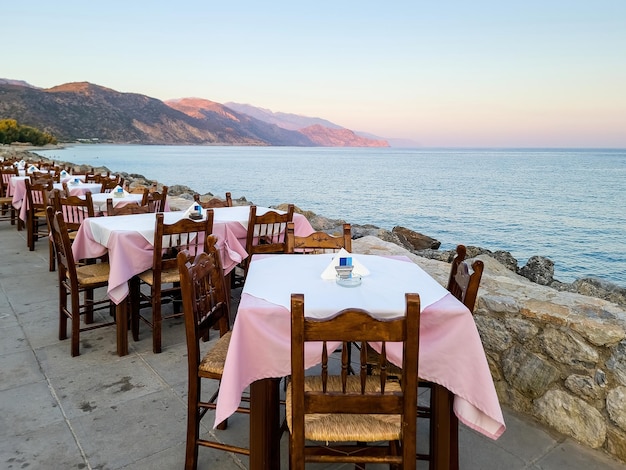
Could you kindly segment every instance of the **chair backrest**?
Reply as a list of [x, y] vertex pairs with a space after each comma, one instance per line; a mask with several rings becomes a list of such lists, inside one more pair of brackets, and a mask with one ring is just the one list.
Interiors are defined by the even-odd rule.
[[226, 192], [224, 201], [220, 198], [214, 197], [209, 200], [204, 202], [200, 201], [200, 195], [196, 193], [194, 196], [194, 201], [199, 204], [200, 204], [202, 208], [206, 209], [210, 208], [229, 207], [233, 206], [231, 192]]
[[471, 267], [473, 271], [470, 275], [468, 266], [465, 260], [467, 252], [465, 245], [458, 245], [456, 249], [457, 253], [452, 262], [451, 269], [448, 281], [447, 289], [473, 313], [482, 275], [484, 268], [484, 263], [480, 260], [475, 260]]
[[78, 285], [78, 280], [75, 261], [73, 255], [67, 226], [64, 219], [63, 214], [59, 211], [55, 211], [52, 206], [48, 206], [46, 210], [48, 224], [51, 232], [56, 255], [58, 278], [60, 283], [69, 281], [72, 291], [77, 293]]
[[33, 182], [26, 178], [25, 182], [26, 190], [26, 194], [28, 202], [28, 211], [45, 211], [49, 203], [48, 198], [49, 194], [53, 189], [53, 185], [52, 180], [37, 180]]
[[91, 169], [85, 172], [85, 180], [83, 180], [87, 183], [98, 183], [100, 175], [96, 174], [93, 168], [91, 168]]
[[84, 197], [76, 196], [66, 196], [59, 190], [54, 190], [53, 206], [55, 210], [61, 212], [67, 228], [70, 231], [77, 231], [80, 227], [82, 223], [86, 218], [95, 216], [94, 207], [91, 192], [86, 192]]
[[295, 236], [295, 224], [291, 221], [287, 226], [287, 253], [315, 254], [337, 252], [343, 248], [349, 252], [352, 252], [351, 237], [351, 228], [350, 224], [343, 224], [343, 232], [341, 236], [334, 236], [324, 232], [315, 232], [305, 237]]
[[11, 177], [19, 176], [19, 172], [16, 167], [10, 166], [12, 167], [8, 167], [0, 169], [1, 180], [1, 184], [3, 189], [1, 196], [6, 197], [13, 197], [14, 188], [11, 184]]
[[160, 286], [163, 272], [174, 269], [178, 269], [177, 258], [177, 254], [186, 249], [192, 256], [204, 251], [205, 238], [212, 233], [214, 215], [212, 210], [206, 210], [207, 216], [205, 220], [196, 221], [188, 218], [183, 218], [171, 224], [164, 224], [164, 213], [156, 213], [154, 247], [153, 264], [154, 286]]
[[288, 209], [284, 214], [274, 211], [267, 211], [265, 214], [257, 215], [257, 207], [253, 205], [250, 210], [247, 232], [246, 250], [249, 256], [248, 259], [254, 254], [269, 253], [285, 253], [287, 248], [287, 224], [293, 220], [294, 208], [294, 204], [289, 204]]
[[111, 193], [116, 186], [118, 186], [116, 179], [112, 179], [108, 176], [99, 176], [98, 181], [101, 185], [101, 192], [104, 193]]
[[166, 199], [167, 198], [168, 188], [167, 186], [163, 186], [161, 192], [156, 191], [149, 193], [148, 199], [148, 203], [150, 206], [152, 212], [164, 212]]
[[[304, 447], [304, 418], [306, 414], [328, 413], [333, 414], [379, 414], [400, 415], [403, 439], [402, 448], [404, 461], [415, 460], [416, 450], [416, 432], [420, 307], [419, 294], [406, 294], [406, 310], [403, 316], [390, 319], [377, 319], [363, 309], [345, 309], [327, 318], [322, 319], [306, 318], [304, 314], [304, 296], [300, 294], [291, 294], [291, 343], [292, 437], [296, 447]], [[399, 390], [390, 386], [391, 380], [386, 373], [389, 363], [386, 350], [388, 342], [403, 342], [402, 368], [403, 374]], [[368, 342], [381, 343], [381, 353], [379, 358], [380, 374], [375, 391], [365, 386], [368, 381], [366, 346]], [[306, 371], [305, 356], [305, 343], [319, 343], [307, 345], [307, 359], [311, 361], [311, 355], [320, 351], [321, 363], [319, 378], [320, 387], [313, 390], [305, 390], [305, 375], [311, 375]], [[336, 348], [337, 343], [341, 344], [340, 387], [330, 387], [329, 356]], [[348, 387], [349, 378], [348, 350], [352, 342], [361, 346], [359, 357], [360, 367], [356, 368], [358, 378], [353, 375]], [[397, 390], [385, 392], [387, 388]]]
[[211, 235], [206, 238], [205, 250], [194, 257], [186, 250], [181, 251], [177, 256], [181, 284], [182, 298], [185, 322], [190, 380], [197, 375], [197, 371], [201, 360], [200, 341], [208, 337], [209, 331], [218, 325], [221, 337], [229, 330], [229, 305], [222, 266], [219, 252], [215, 246], [217, 241], [216, 237]]
[[113, 204], [113, 199], [108, 197], [106, 201], [107, 213], [108, 216], [125, 215], [137, 214], [148, 213], [152, 212], [150, 205], [139, 205], [134, 203], [130, 203], [115, 207]]

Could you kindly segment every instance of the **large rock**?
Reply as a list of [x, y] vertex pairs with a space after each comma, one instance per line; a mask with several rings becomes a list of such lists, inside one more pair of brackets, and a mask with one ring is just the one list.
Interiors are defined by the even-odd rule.
[[550, 285], [554, 280], [554, 262], [547, 258], [539, 256], [532, 256], [528, 261], [526, 265], [519, 270], [519, 274], [538, 284], [546, 286]]
[[438, 249], [441, 244], [439, 241], [427, 236], [404, 227], [400, 226], [396, 226], [391, 230], [395, 234], [409, 246], [414, 250], [434, 249]]
[[607, 426], [600, 412], [582, 400], [563, 391], [551, 390], [535, 402], [534, 412], [546, 422], [561, 433], [571, 436], [593, 448], [600, 448], [606, 440]]

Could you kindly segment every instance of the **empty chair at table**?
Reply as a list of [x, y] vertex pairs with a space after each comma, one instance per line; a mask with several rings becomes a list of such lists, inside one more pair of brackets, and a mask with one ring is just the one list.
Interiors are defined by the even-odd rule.
[[[291, 376], [286, 395], [286, 418], [289, 431], [290, 470], [303, 470], [306, 462], [347, 464], [352, 463], [362, 466], [367, 463], [388, 464], [391, 468], [415, 469], [418, 359], [419, 349], [420, 302], [418, 294], [406, 294], [406, 306], [404, 314], [394, 318], [380, 319], [365, 310], [349, 308], [323, 319], [305, 318], [305, 300], [303, 294], [291, 294]], [[353, 342], [359, 343], [364, 353], [367, 342], [376, 342], [381, 348], [379, 359], [381, 374], [376, 376], [366, 374], [366, 353], [359, 355], [358, 375], [349, 374], [348, 349]], [[387, 343], [403, 342], [402, 368], [405, 372], [401, 381], [391, 379], [385, 372], [389, 361], [386, 354]], [[338, 368], [329, 362], [329, 356], [338, 343], [342, 349], [341, 360]], [[311, 372], [310, 365], [320, 362], [317, 372]], [[307, 352], [305, 363], [305, 344]]]
[[199, 204], [200, 204], [202, 208], [207, 209], [212, 208], [227, 207], [231, 207], [233, 206], [231, 193], [226, 191], [225, 195], [225, 199], [221, 199], [217, 197], [213, 197], [206, 201], [201, 201], [199, 193], [194, 194], [194, 201]]
[[[160, 353], [162, 349], [162, 320], [182, 316], [180, 309], [180, 303], [175, 304], [180, 298], [180, 276], [176, 256], [181, 250], [187, 250], [193, 254], [203, 251], [206, 237], [211, 234], [213, 225], [213, 210], [206, 210], [207, 215], [205, 220], [196, 221], [188, 218], [183, 218], [171, 224], [164, 223], [164, 213], [156, 213], [153, 258], [152, 268], [141, 273], [131, 280], [132, 330], [134, 339], [139, 340], [139, 321], [141, 320], [152, 329], [153, 347], [153, 353]], [[163, 315], [162, 304], [173, 303], [171, 312]], [[141, 285], [147, 286], [149, 293], [141, 292]], [[144, 313], [145, 307], [150, 307], [151, 315]]]
[[165, 210], [168, 191], [168, 186], [163, 186], [161, 191], [156, 191], [149, 192], [148, 197], [148, 204], [151, 208], [151, 212], [164, 212]]
[[98, 180], [98, 181], [101, 185], [101, 192], [104, 193], [111, 193], [118, 185], [116, 180], [111, 178], [107, 176], [102, 176], [96, 179]]
[[114, 206], [112, 197], [106, 200], [106, 211], [108, 216], [125, 215], [137, 214], [148, 213], [153, 212], [151, 207], [148, 205], [140, 205], [133, 202], [128, 203], [122, 205]]
[[[55, 212], [53, 207], [48, 207], [46, 213], [51, 229], [58, 265], [59, 305], [59, 340], [67, 339], [67, 322], [70, 321], [71, 355], [76, 356], [80, 354], [80, 333], [87, 331], [117, 324], [110, 316], [111, 303], [106, 294], [106, 288], [110, 271], [109, 264], [102, 261], [78, 266], [74, 260], [67, 228], [61, 211]], [[100, 321], [93, 322], [93, 313], [104, 309], [108, 312]], [[95, 292], [99, 288], [102, 298], [95, 301]], [[85, 318], [85, 322], [81, 324], [81, 317]]]
[[249, 256], [243, 261], [244, 273], [247, 273], [247, 271], [251, 257], [255, 254], [287, 253], [287, 224], [293, 221], [294, 208], [294, 204], [289, 204], [286, 212], [269, 210], [263, 214], [258, 214], [256, 205], [250, 206], [250, 211], [247, 230], [246, 246], [246, 250]]
[[26, 213], [27, 244], [30, 251], [35, 250], [35, 243], [39, 238], [48, 237], [49, 233], [48, 227], [46, 210], [48, 206], [48, 200], [49, 194], [53, 189], [53, 185], [52, 180], [45, 179], [32, 182], [26, 178], [25, 182], [26, 190], [26, 202], [27, 206]]
[[[482, 275], [484, 268], [484, 263], [480, 260], [475, 260], [472, 264], [471, 273], [466, 260], [467, 251], [465, 245], [457, 245], [456, 253], [452, 261], [447, 286], [447, 290], [473, 313]], [[421, 453], [417, 455], [418, 459], [432, 462], [435, 451], [432, 438], [434, 434], [437, 420], [435, 415], [433, 383], [420, 378], [418, 384], [419, 388], [431, 390], [428, 395], [424, 395], [427, 399], [421, 401], [418, 407], [418, 419], [429, 419], [430, 441], [428, 447], [428, 453]], [[450, 461], [454, 467], [458, 469], [458, 420], [452, 410], [450, 428]], [[368, 345], [367, 353], [370, 372], [379, 373], [377, 366], [378, 354]], [[387, 372], [398, 377], [402, 377], [402, 369], [391, 365]]]
[[[82, 223], [87, 217], [94, 217], [95, 215], [91, 192], [87, 192], [83, 197], [66, 195], [64, 191], [56, 189], [52, 192], [53, 196], [49, 202], [52, 207], [57, 211], [61, 212], [64, 219], [70, 241], [73, 242]], [[54, 271], [55, 267], [55, 252], [51, 249], [50, 258], [50, 271]], [[53, 244], [52, 239], [48, 243]]]
[[[197, 468], [199, 447], [209, 447], [231, 452], [249, 455], [249, 449], [212, 440], [209, 433], [205, 432], [201, 435], [200, 421], [206, 416], [208, 410], [214, 409], [231, 335], [230, 327], [229, 300], [219, 253], [215, 245], [217, 240], [214, 236], [208, 236], [205, 251], [194, 257], [185, 251], [178, 254], [178, 262], [181, 284], [187, 344], [188, 380], [187, 432], [185, 469], [193, 470]], [[202, 390], [203, 383], [211, 380], [218, 381], [218, 386], [209, 398], [203, 397]], [[210, 336], [219, 332], [219, 338], [212, 347], [203, 353], [206, 348], [202, 345]], [[237, 411], [247, 413], [249, 408], [238, 407]], [[217, 429], [226, 429], [226, 422], [223, 422]]]
[[55, 210], [62, 213], [68, 232], [71, 241], [73, 240], [82, 223], [86, 218], [95, 216], [95, 212], [91, 192], [86, 192], [84, 196], [66, 196], [59, 190], [55, 190], [54, 203]]
[[10, 179], [19, 175], [18, 169], [12, 165], [10, 165], [0, 169], [0, 221], [10, 221], [11, 225], [14, 225], [17, 218], [17, 210], [12, 206], [13, 192], [14, 189]]
[[350, 224], [343, 224], [342, 229], [342, 233], [339, 237], [321, 231], [315, 232], [307, 236], [295, 236], [295, 226], [293, 222], [287, 223], [287, 253], [318, 254], [336, 252], [340, 251], [342, 248], [349, 252], [352, 252], [351, 237], [351, 228]]

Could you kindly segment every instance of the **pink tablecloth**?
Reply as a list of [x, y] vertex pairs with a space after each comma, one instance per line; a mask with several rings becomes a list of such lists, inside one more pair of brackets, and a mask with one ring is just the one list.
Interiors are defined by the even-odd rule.
[[[26, 189], [25, 180], [31, 178], [27, 176], [20, 176], [18, 177], [12, 177], [11, 180], [14, 190], [12, 202], [13, 207], [19, 210], [19, 218], [26, 222], [28, 206], [26, 195]], [[102, 185], [98, 183], [83, 183], [76, 185], [67, 185], [71, 195], [83, 195], [88, 191], [95, 193], [99, 193]], [[62, 183], [55, 183], [53, 186], [54, 189], [63, 189]]]
[[[108, 287], [108, 296], [116, 303], [120, 302], [129, 294], [128, 281], [134, 276], [152, 267], [153, 253], [153, 243], [145, 237], [146, 231], [154, 228], [154, 214], [139, 214], [135, 215], [110, 217], [98, 217], [86, 219], [81, 226], [72, 245], [73, 254], [76, 260], [101, 256], [108, 251], [111, 268]], [[244, 223], [238, 214], [244, 212], [238, 206], [235, 211], [215, 211], [213, 233], [217, 238], [224, 271], [226, 275], [248, 255], [245, 249], [247, 230], [247, 216]], [[111, 230], [107, 240], [101, 240], [93, 234], [100, 230], [92, 230], [92, 225], [108, 225], [107, 219], [116, 219], [120, 217], [126, 217], [123, 229]], [[307, 235], [314, 232], [306, 217], [294, 217], [295, 232]], [[184, 216], [183, 211], [166, 213], [166, 224]]]
[[[455, 394], [454, 411], [463, 423], [489, 437], [496, 439], [505, 431], [505, 424], [480, 338], [471, 314], [466, 307], [449, 293], [429, 305], [423, 306], [421, 315], [419, 373], [422, 378], [442, 385]], [[280, 378], [290, 374], [290, 313], [288, 308], [248, 294], [244, 288], [233, 330], [218, 399], [215, 421], [216, 425], [230, 416], [238, 406], [242, 392], [254, 381], [270, 377]], [[279, 286], [281, 273], [254, 273], [255, 255], [248, 276], [273, 276]], [[400, 364], [401, 347], [388, 346], [391, 358]], [[416, 285], [413, 291], [420, 293], [420, 286]], [[404, 297], [404, 292], [396, 292], [400, 296]], [[307, 368], [315, 364], [308, 361]], [[321, 263], [320, 272], [325, 268]], [[305, 310], [307, 305], [305, 294]]]
[[[90, 192], [93, 194], [99, 193], [101, 192], [102, 184], [98, 183], [84, 183], [82, 182], [78, 184], [72, 184], [68, 183], [67, 186], [71, 196], [80, 196]], [[56, 183], [53, 185], [54, 189], [63, 189], [62, 183]]]

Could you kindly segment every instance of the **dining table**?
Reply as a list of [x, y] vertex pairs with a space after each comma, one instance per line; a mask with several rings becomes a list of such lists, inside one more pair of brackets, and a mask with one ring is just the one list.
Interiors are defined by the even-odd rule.
[[[344, 308], [362, 308], [379, 317], [392, 317], [405, 314], [405, 293], [419, 293], [421, 308], [419, 366], [419, 377], [434, 384], [433, 391], [437, 405], [433, 462], [436, 469], [448, 469], [453, 467], [450, 436], [453, 414], [464, 424], [490, 438], [497, 439], [506, 428], [493, 381], [479, 334], [470, 311], [441, 285], [407, 257], [351, 254], [355, 264], [359, 264], [364, 274], [352, 287], [346, 287], [327, 275], [336, 254], [303, 255], [254, 255], [251, 260], [233, 328], [216, 406], [215, 427], [234, 413], [246, 388], [250, 390], [250, 470], [279, 468], [280, 454], [280, 411], [279, 381], [291, 374], [290, 353], [290, 298], [292, 293], [304, 294], [305, 317], [325, 318]], [[387, 344], [387, 353], [391, 362], [401, 367], [402, 343]], [[320, 360], [316, 351], [306, 351], [305, 367], [313, 367]], [[376, 349], [381, 345], [371, 344]]]
[[[92, 200], [94, 207], [94, 211], [97, 213], [106, 213], [107, 209], [107, 200], [112, 198], [113, 207], [120, 207], [129, 204], [136, 204], [140, 205], [144, 196], [142, 193], [130, 193], [124, 192], [122, 197], [116, 196], [111, 192], [109, 193], [100, 193], [92, 194]], [[170, 210], [166, 200], [165, 212]]]
[[[26, 195], [26, 179], [30, 180], [30, 176], [26, 175], [27, 176], [12, 176], [9, 183], [13, 186], [13, 193], [12, 204], [15, 209], [19, 211], [19, 217], [22, 221], [26, 221], [28, 206]], [[71, 196], [72, 195], [83, 195], [87, 192], [100, 193], [102, 185], [99, 183], [84, 183], [80, 180], [78, 183], [72, 184], [67, 184]], [[63, 186], [62, 183], [53, 183], [53, 189], [63, 190]]]
[[[152, 267], [153, 259], [155, 224], [156, 218], [154, 213], [99, 217], [91, 217], [84, 220], [72, 244], [73, 255], [76, 260], [99, 257], [108, 253], [110, 268], [107, 291], [107, 295], [117, 306], [121, 318], [126, 318], [124, 301], [129, 293], [129, 281], [136, 275]], [[248, 256], [245, 247], [250, 206], [236, 206], [225, 208], [214, 208], [213, 233], [216, 237], [225, 276]], [[295, 233], [304, 236], [314, 231], [309, 222], [303, 215], [298, 214], [294, 216]], [[128, 353], [127, 331], [118, 325], [118, 355], [122, 356]], [[185, 211], [164, 212], [164, 223], [171, 224], [190, 215]], [[270, 208], [257, 208], [257, 212], [267, 212]]]

